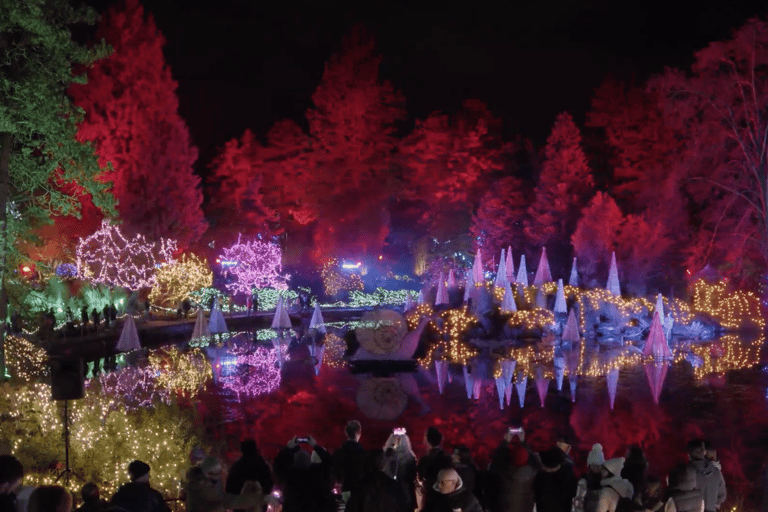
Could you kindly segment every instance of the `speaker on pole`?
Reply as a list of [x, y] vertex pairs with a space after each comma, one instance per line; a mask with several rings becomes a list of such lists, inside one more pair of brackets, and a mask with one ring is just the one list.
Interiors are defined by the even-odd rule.
[[51, 374], [52, 396], [53, 400], [74, 400], [84, 398], [84, 367], [82, 359], [53, 359], [50, 363]]

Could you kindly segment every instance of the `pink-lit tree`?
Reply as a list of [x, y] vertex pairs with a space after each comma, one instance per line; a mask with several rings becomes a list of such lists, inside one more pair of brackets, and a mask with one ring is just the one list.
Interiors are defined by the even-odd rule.
[[275, 351], [260, 347], [251, 352], [236, 352], [235, 368], [228, 372], [222, 373], [219, 381], [221, 386], [234, 392], [240, 397], [253, 397], [274, 391], [279, 387], [281, 380], [281, 374], [277, 356]]
[[170, 262], [176, 249], [176, 242], [169, 239], [161, 239], [157, 242], [148, 242], [144, 236], [139, 234], [132, 238], [125, 236], [116, 225], [112, 225], [105, 218], [99, 230], [87, 237], [79, 240], [76, 249], [76, 263], [79, 275], [95, 283], [102, 283], [134, 290], [154, 286], [157, 266], [165, 262]]
[[237, 279], [225, 286], [233, 293], [250, 293], [253, 287], [263, 288], [268, 287], [283, 289], [287, 289], [287, 280], [290, 276], [282, 274], [282, 251], [278, 245], [258, 240], [253, 240], [242, 242], [239, 235], [237, 243], [223, 250], [221, 259], [232, 262], [236, 262], [229, 270]]

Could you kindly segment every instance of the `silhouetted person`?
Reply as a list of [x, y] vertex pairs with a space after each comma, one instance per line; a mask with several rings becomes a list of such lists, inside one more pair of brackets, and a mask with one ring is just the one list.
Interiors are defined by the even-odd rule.
[[422, 482], [422, 492], [425, 508], [436, 492], [434, 488], [438, 473], [442, 470], [452, 467], [452, 458], [442, 450], [441, 446], [443, 437], [437, 428], [430, 426], [425, 433], [425, 443], [427, 447], [427, 453], [419, 459], [417, 466], [417, 473], [419, 478]]
[[94, 332], [97, 332], [100, 321], [100, 317], [99, 313], [96, 308], [93, 308], [91, 315], [92, 321], [94, 325]]
[[114, 323], [116, 321], [117, 317], [117, 309], [115, 305], [111, 303], [110, 308], [110, 315], [111, 321]]
[[233, 464], [228, 473], [225, 489], [227, 493], [239, 495], [246, 481], [255, 481], [260, 483], [263, 495], [268, 495], [272, 491], [273, 483], [271, 470], [264, 458], [260, 455], [255, 441], [248, 439], [241, 442], [241, 449], [242, 457]]
[[84, 334], [86, 329], [89, 322], [89, 317], [88, 313], [87, 306], [83, 306], [81, 310], [81, 330], [82, 334]]
[[81, 488], [81, 493], [83, 504], [74, 511], [77, 512], [101, 512], [105, 511], [108, 505], [105, 501], [101, 499], [98, 487], [93, 483], [87, 483]]
[[109, 329], [110, 325], [110, 309], [108, 304], [105, 304], [104, 309], [103, 307], [102, 313], [104, 317], [105, 323], [105, 328]]
[[346, 440], [342, 444], [340, 448], [333, 453], [333, 462], [334, 472], [337, 482], [341, 483], [343, 492], [351, 492], [352, 496], [360, 492], [363, 479], [374, 469], [368, 453], [359, 442], [361, 435], [361, 424], [356, 420], [351, 420], [345, 427]]
[[149, 479], [150, 466], [145, 463], [137, 460], [128, 465], [128, 471], [131, 481], [121, 486], [111, 499], [110, 505], [120, 507], [124, 509], [128, 512], [170, 512], [170, 508], [166, 504], [161, 494], [150, 486]]

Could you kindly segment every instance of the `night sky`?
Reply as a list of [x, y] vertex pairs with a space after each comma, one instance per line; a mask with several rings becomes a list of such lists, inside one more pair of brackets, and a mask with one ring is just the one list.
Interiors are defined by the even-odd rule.
[[[167, 41], [165, 56], [179, 85], [180, 113], [187, 121], [200, 152], [198, 171], [203, 171], [220, 146], [249, 128], [262, 135], [278, 118], [302, 119], [327, 60], [356, 22], [362, 23], [376, 36], [383, 59], [381, 74], [405, 94], [410, 117], [422, 118], [436, 110], [457, 111], [463, 99], [477, 98], [486, 102], [493, 113], [503, 118], [506, 135], [521, 134], [543, 143], [557, 113], [567, 109], [581, 124], [593, 90], [609, 72], [623, 80], [641, 82], [669, 65], [689, 69], [694, 51], [724, 37], [750, 17], [768, 15], [768, 3], [759, 2], [624, 1], [589, 1], [569, 0], [529, 2], [421, 2], [416, 6], [394, 2], [310, 2], [235, 0], [143, 0], [143, 4], [154, 16]], [[101, 12], [114, 1], [85, 0]]]

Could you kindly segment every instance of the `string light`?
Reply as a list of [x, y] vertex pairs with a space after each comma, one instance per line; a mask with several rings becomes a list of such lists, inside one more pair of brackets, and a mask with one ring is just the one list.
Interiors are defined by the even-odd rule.
[[48, 358], [46, 351], [22, 337], [8, 334], [6, 338], [5, 345], [5, 354], [7, 370], [15, 377], [21, 381], [27, 382], [48, 377], [49, 373], [49, 369], [46, 363]]
[[[279, 387], [281, 379], [278, 357], [275, 350], [269, 350], [263, 347], [259, 347], [252, 351], [240, 349], [233, 350], [235, 357], [233, 361], [219, 363], [217, 369], [220, 376], [218, 381], [223, 388], [235, 392], [240, 397], [254, 397], [259, 395], [271, 393]], [[224, 366], [231, 366], [225, 371]]]
[[109, 224], [109, 220], [104, 219], [100, 229], [88, 237], [80, 239], [76, 248], [76, 264], [79, 274], [84, 278], [96, 283], [102, 283], [134, 290], [154, 286], [156, 267], [163, 263], [172, 261], [172, 256], [176, 249], [176, 241], [163, 239], [156, 243], [148, 243], [143, 235], [138, 234], [131, 239], [126, 238], [117, 226]]
[[324, 284], [325, 293], [330, 296], [334, 296], [341, 291], [356, 290], [364, 290], [364, 285], [359, 275], [352, 273], [347, 273], [340, 271], [338, 258], [329, 258], [324, 263], [320, 274]]
[[325, 349], [323, 361], [324, 363], [333, 368], [342, 368], [346, 362], [344, 357], [347, 347], [346, 343], [343, 339], [336, 335], [331, 333], [325, 334], [324, 341]]
[[282, 290], [287, 289], [287, 282], [290, 276], [282, 273], [282, 251], [278, 245], [257, 240], [252, 240], [242, 243], [240, 234], [237, 242], [230, 247], [223, 249], [221, 260], [236, 261], [236, 265], [228, 267], [228, 271], [235, 276], [236, 280], [225, 285], [232, 293], [241, 293], [250, 294], [253, 288], [274, 288]]
[[184, 396], [191, 396], [199, 392], [213, 377], [212, 368], [210, 363], [203, 352], [197, 346], [188, 352], [183, 352], [176, 347], [155, 349], [148, 354], [149, 364], [155, 372], [157, 384], [163, 388], [174, 391]]
[[149, 296], [149, 300], [154, 304], [169, 304], [174, 306], [189, 297], [191, 293], [197, 290], [212, 286], [213, 280], [213, 274], [204, 260], [193, 254], [184, 253], [178, 260], [162, 266], [157, 271], [155, 278], [155, 284]]

